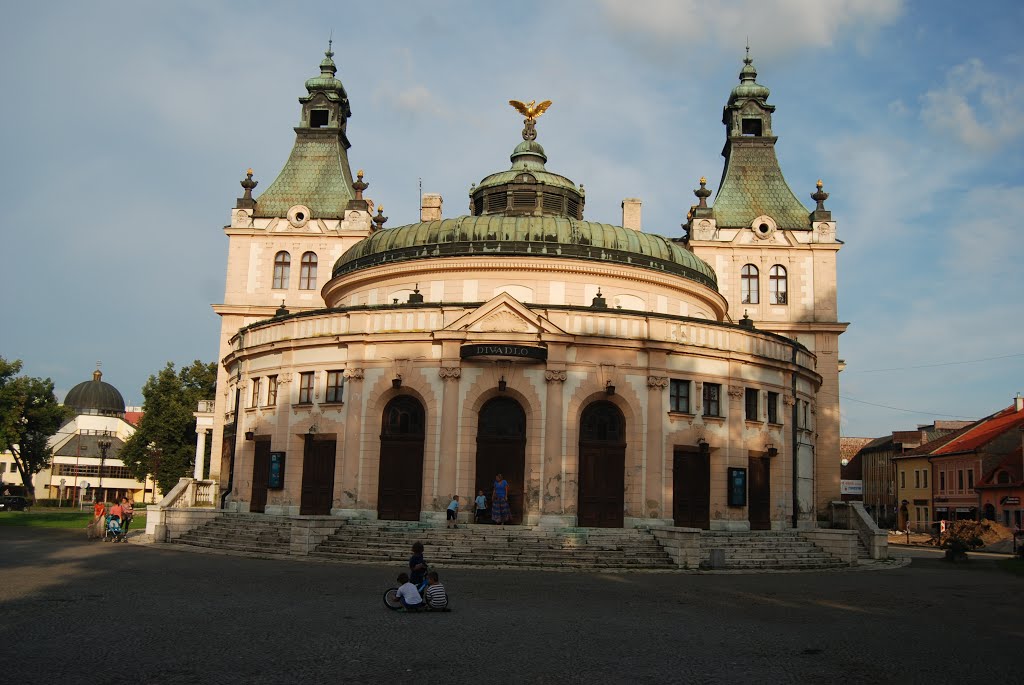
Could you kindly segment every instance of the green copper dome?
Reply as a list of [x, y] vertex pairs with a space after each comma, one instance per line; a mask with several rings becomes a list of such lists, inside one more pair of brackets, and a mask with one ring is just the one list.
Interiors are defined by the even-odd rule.
[[717, 278], [712, 268], [688, 250], [664, 237], [607, 224], [556, 216], [502, 215], [481, 215], [431, 221], [380, 230], [353, 246], [340, 257], [333, 269], [334, 277], [373, 266], [433, 258], [477, 256], [492, 258], [497, 256], [574, 259], [618, 263], [677, 275], [703, 284], [717, 291]]

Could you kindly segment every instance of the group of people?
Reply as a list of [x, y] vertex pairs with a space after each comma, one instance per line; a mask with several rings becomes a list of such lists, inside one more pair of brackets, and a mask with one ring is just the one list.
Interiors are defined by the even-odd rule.
[[[509, 485], [500, 472], [495, 478], [492, 490], [491, 503], [491, 519], [495, 524], [503, 525], [511, 520], [511, 511], [508, 500], [509, 492]], [[474, 519], [475, 523], [483, 523], [487, 513], [487, 499], [483, 490], [479, 490], [474, 502], [476, 511]], [[453, 527], [457, 528], [457, 517], [460, 504], [459, 495], [453, 495], [452, 499], [447, 508], [446, 515], [446, 523], [449, 528]]]
[[90, 531], [98, 529], [98, 536], [102, 537], [104, 532], [110, 532], [114, 541], [127, 541], [127, 532], [134, 515], [134, 509], [131, 501], [127, 497], [123, 497], [116, 501], [108, 509], [105, 501], [95, 501], [94, 506], [94, 517], [90, 527]]
[[399, 598], [402, 604], [402, 610], [409, 612], [422, 611], [448, 611], [448, 598], [445, 588], [440, 582], [438, 573], [434, 571], [429, 571], [423, 554], [425, 548], [421, 542], [415, 542], [412, 547], [412, 555], [409, 560], [409, 573], [400, 573], [397, 579], [400, 585], [397, 592]]

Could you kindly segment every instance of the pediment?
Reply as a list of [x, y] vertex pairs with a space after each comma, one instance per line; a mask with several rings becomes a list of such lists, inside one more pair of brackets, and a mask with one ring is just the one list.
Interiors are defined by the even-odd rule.
[[524, 305], [507, 293], [502, 292], [473, 311], [466, 314], [450, 324], [443, 330], [478, 333], [502, 333], [536, 335], [546, 333], [565, 335], [564, 331]]

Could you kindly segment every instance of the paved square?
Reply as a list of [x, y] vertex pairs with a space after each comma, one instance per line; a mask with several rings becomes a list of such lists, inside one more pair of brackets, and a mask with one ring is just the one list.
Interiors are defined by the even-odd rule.
[[1024, 631], [1020, 624], [1024, 579], [997, 571], [991, 561], [980, 559], [964, 567], [951, 567], [929, 557], [897, 570], [750, 575], [590, 574], [437, 568], [452, 597], [452, 613], [411, 615], [386, 611], [380, 597], [402, 568], [259, 559], [189, 552], [167, 547], [89, 543], [78, 532], [1, 528], [0, 537], [0, 630], [6, 679], [20, 683], [215, 683], [556, 682], [617, 683], [937, 682], [1010, 680]]

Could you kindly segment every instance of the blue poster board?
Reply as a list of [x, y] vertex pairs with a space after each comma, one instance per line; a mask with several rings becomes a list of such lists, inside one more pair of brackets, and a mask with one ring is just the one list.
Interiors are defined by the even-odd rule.
[[268, 484], [268, 489], [284, 489], [284, 483], [285, 452], [271, 452], [269, 469]]
[[728, 468], [728, 505], [737, 507], [746, 506], [747, 486], [747, 473], [745, 468]]

